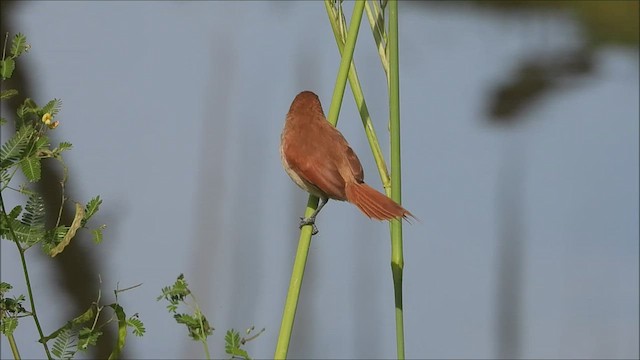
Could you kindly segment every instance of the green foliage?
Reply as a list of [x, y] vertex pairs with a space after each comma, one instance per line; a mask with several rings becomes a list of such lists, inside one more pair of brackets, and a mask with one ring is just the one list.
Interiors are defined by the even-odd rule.
[[30, 46], [26, 41], [26, 36], [20, 33], [19, 33], [14, 36], [11, 47], [11, 57], [15, 59], [16, 58], [21, 55], [25, 52], [30, 48]]
[[32, 114], [36, 115], [39, 111], [39, 109], [36, 103], [32, 99], [28, 98], [26, 98], [23, 103], [19, 106], [17, 110], [17, 114], [20, 120], [24, 121], [24, 120], [28, 119], [28, 115]]
[[[100, 303], [101, 299], [101, 292], [98, 293], [98, 297], [86, 311], [70, 321], [49, 335], [41, 338], [39, 342], [44, 343], [54, 340], [52, 351], [58, 358], [71, 358], [75, 355], [77, 351], [86, 351], [91, 347], [96, 345], [103, 333], [104, 328], [115, 322], [118, 328], [118, 333], [117, 342], [109, 359], [117, 359], [119, 356], [126, 342], [127, 328], [131, 328], [134, 335], [139, 336], [143, 336], [145, 332], [145, 328], [143, 322], [139, 319], [137, 314], [127, 319], [124, 310], [117, 302], [118, 293], [131, 289], [131, 288], [123, 290], [116, 290], [116, 303], [103, 305]], [[108, 319], [102, 320], [101, 316], [106, 308], [111, 309], [113, 313]]]
[[18, 325], [18, 319], [14, 317], [3, 317], [1, 322], [0, 325], [0, 332], [3, 334], [7, 335], [11, 335]]
[[78, 333], [78, 349], [86, 351], [90, 346], [96, 346], [98, 339], [103, 333], [100, 331], [87, 327], [83, 327]]
[[35, 228], [40, 229], [44, 228], [45, 222], [45, 206], [43, 197], [37, 193], [33, 193], [28, 198], [22, 218], [22, 223], [27, 226]]
[[99, 196], [96, 196], [87, 203], [83, 219], [83, 226], [99, 209], [99, 208], [102, 203], [102, 201]]
[[[108, 325], [116, 324], [118, 335], [109, 359], [118, 359], [125, 345], [128, 329], [134, 336], [143, 336], [147, 330], [137, 314], [127, 317], [123, 308], [118, 303], [118, 293], [137, 287], [115, 291], [116, 303], [101, 304], [101, 292], [87, 310], [48, 335], [44, 334], [37, 315], [25, 256], [25, 252], [34, 245], [39, 244], [45, 253], [54, 256], [63, 251], [79, 229], [90, 230], [94, 242], [101, 243], [105, 224], [89, 229], [87, 225], [100, 209], [103, 200], [97, 195], [85, 204], [75, 203], [75, 215], [72, 224], [61, 224], [61, 218], [67, 199], [64, 192], [67, 175], [67, 169], [61, 153], [72, 148], [72, 143], [62, 141], [55, 149], [51, 145], [47, 133], [60, 125], [53, 118], [59, 114], [62, 103], [59, 99], [51, 100], [41, 107], [32, 99], [26, 97], [16, 110], [15, 126], [16, 132], [0, 145], [0, 237], [16, 244], [21, 260], [31, 308], [28, 312], [22, 304], [28, 299], [23, 295], [11, 298], [5, 296], [12, 287], [3, 281], [0, 285], [0, 331], [9, 338], [13, 351], [13, 332], [18, 327], [18, 318], [31, 317], [35, 324], [47, 359], [72, 359], [80, 351], [85, 351], [96, 345]], [[212, 335], [214, 330], [200, 309], [183, 275], [180, 275], [172, 286], [165, 287], [157, 300], [166, 299], [169, 303], [167, 307], [177, 323], [185, 325], [191, 338], [202, 343], [207, 357], [210, 358], [207, 343], [208, 336]], [[57, 221], [47, 226], [47, 210], [43, 196], [29, 187], [33, 183], [42, 181], [42, 160], [55, 159], [63, 168], [64, 176], [61, 180], [61, 202], [53, 214], [57, 216]], [[17, 34], [13, 39], [8, 57], [6, 57], [6, 39], [0, 66], [0, 76], [4, 81], [13, 75], [17, 58], [29, 49], [25, 35]], [[246, 342], [256, 338], [264, 329], [249, 339], [241, 338], [238, 332], [232, 329], [225, 336], [225, 351], [233, 358], [251, 359], [243, 347]], [[10, 212], [5, 211], [4, 191], [13, 191], [25, 197], [24, 205], [15, 205]], [[4, 101], [19, 94], [15, 89], [0, 90], [0, 99]], [[17, 186], [11, 183], [19, 168], [28, 182]], [[178, 312], [179, 307], [187, 307], [190, 311]], [[113, 313], [105, 319], [105, 309]], [[0, 124], [5, 125], [7, 120], [0, 117]], [[56, 304], [48, 304], [50, 309], [54, 309]]]
[[185, 297], [191, 294], [186, 281], [183, 274], [180, 274], [176, 281], [173, 285], [162, 288], [162, 294], [157, 297], [157, 302], [163, 298], [170, 302], [167, 307], [170, 312], [175, 312], [180, 302], [184, 301]]
[[41, 195], [34, 193], [29, 196], [26, 204], [24, 214], [23, 212], [21, 223], [23, 225], [20, 230], [24, 231], [24, 237], [18, 240], [30, 246], [38, 242], [45, 236], [45, 207], [44, 200]]
[[103, 238], [102, 227], [101, 227], [91, 230], [93, 242], [97, 244], [101, 243]]
[[0, 100], [5, 100], [17, 95], [18, 93], [18, 91], [14, 89], [6, 89], [8, 90], [4, 90], [0, 91]]
[[31, 182], [35, 182], [40, 180], [41, 174], [41, 167], [40, 160], [36, 157], [29, 157], [21, 160], [21, 169], [26, 178]]
[[140, 321], [137, 314], [134, 315], [127, 319], [127, 326], [131, 329], [133, 334], [140, 337], [144, 335], [146, 331], [146, 330], [142, 321]]
[[[233, 329], [228, 330], [225, 336], [225, 352], [233, 358], [239, 358], [247, 360], [251, 359], [247, 351], [242, 348], [246, 343], [258, 337], [265, 330], [264, 328], [256, 334], [248, 338], [240, 337], [240, 333]], [[246, 330], [246, 336], [250, 335], [255, 328], [253, 326]]]
[[231, 329], [226, 332], [225, 338], [225, 352], [233, 357], [239, 357], [243, 359], [251, 359], [246, 351], [240, 347], [244, 344], [241, 340], [240, 335], [237, 331], [233, 330], [235, 329]]
[[[205, 345], [208, 336], [212, 334], [214, 330], [200, 310], [194, 296], [188, 286], [183, 274], [180, 274], [175, 283], [171, 286], [163, 287], [161, 296], [156, 297], [158, 301], [164, 299], [170, 303], [167, 306], [168, 311], [172, 313], [177, 323], [182, 324], [186, 326], [190, 337], [194, 340], [203, 342]], [[177, 312], [180, 305], [193, 308], [193, 314]], [[193, 304], [188, 303], [186, 300], [187, 296], [190, 296]]]
[[[202, 342], [207, 359], [210, 359], [207, 341], [208, 336], [212, 335], [215, 329], [211, 327], [208, 321], [201, 311], [194, 295], [190, 289], [188, 284], [183, 274], [180, 274], [172, 286], [162, 287], [162, 294], [156, 298], [159, 301], [163, 299], [168, 302], [167, 309], [173, 316], [177, 323], [185, 325], [187, 328], [189, 337], [194, 340]], [[238, 332], [232, 329], [225, 334], [225, 352], [235, 358], [250, 359], [249, 355], [246, 350], [242, 349], [245, 343], [254, 339], [260, 335], [266, 329], [263, 329], [257, 334], [247, 339], [241, 338]], [[180, 307], [191, 309], [191, 313], [177, 312]], [[252, 327], [247, 330], [247, 336], [254, 328]]]
[[[13, 38], [9, 57], [5, 57], [6, 53], [6, 42], [8, 37], [8, 33], [5, 39], [5, 44], [2, 55], [2, 60], [0, 60], [0, 77], [4, 80], [8, 79], [12, 77], [15, 66], [15, 59], [21, 55], [30, 48], [26, 41], [26, 37], [19, 33]], [[5, 96], [2, 96], [2, 99], [5, 99]]]
[[70, 359], [74, 357], [77, 351], [77, 332], [73, 332], [70, 330], [66, 329], [61, 331], [55, 339], [55, 341], [52, 346], [52, 354], [59, 359]]
[[45, 254], [50, 254], [53, 249], [61, 243], [64, 239], [68, 232], [70, 227], [61, 225], [49, 230], [48, 230], [44, 239], [42, 243], [42, 249]]
[[40, 109], [39, 108], [38, 114], [44, 115], [45, 113], [49, 113], [54, 117], [59, 113], [62, 103], [63, 102], [59, 99], [54, 99], [50, 101]]
[[11, 285], [5, 282], [0, 282], [0, 319], [1, 317], [0, 326], [0, 333], [4, 334], [8, 336], [11, 335], [18, 325], [18, 318], [29, 314], [22, 305], [25, 299], [24, 295], [20, 295], [12, 298], [6, 297], [6, 294], [12, 289]]
[[15, 68], [15, 61], [11, 58], [8, 59], [0, 61], [0, 75], [3, 79], [7, 79], [11, 77]]
[[[25, 255], [26, 251], [35, 244], [40, 244], [45, 253], [54, 256], [63, 251], [79, 230], [85, 229], [90, 219], [97, 213], [102, 202], [98, 195], [85, 204], [75, 203], [75, 215], [71, 224], [61, 224], [63, 210], [68, 199], [64, 193], [68, 170], [61, 153], [72, 148], [71, 142], [61, 142], [55, 149], [51, 145], [47, 133], [56, 128], [60, 123], [53, 118], [59, 114], [62, 102], [58, 99], [53, 99], [40, 108], [31, 98], [26, 98], [17, 108], [14, 121], [16, 131], [0, 147], [0, 238], [15, 242], [21, 260], [31, 309], [26, 311], [22, 303], [28, 299], [22, 295], [13, 298], [5, 297], [12, 286], [4, 282], [0, 284], [0, 330], [8, 339], [13, 351], [17, 354], [16, 343], [13, 339], [13, 332], [18, 325], [19, 317], [32, 317], [38, 331], [40, 342], [48, 359], [56, 358], [65, 359], [73, 358], [77, 352], [86, 350], [96, 345], [106, 326], [117, 323], [118, 337], [110, 359], [118, 358], [124, 346], [128, 327], [138, 337], [145, 333], [144, 325], [137, 315], [127, 318], [123, 308], [117, 302], [117, 294], [122, 291], [116, 291], [116, 303], [104, 305], [100, 301], [100, 291], [97, 299], [86, 311], [47, 336], [43, 332], [38, 318]], [[64, 177], [60, 180], [61, 198], [58, 208], [48, 214], [43, 195], [29, 187], [33, 183], [42, 181], [41, 166], [46, 159], [55, 159], [63, 168]], [[29, 49], [25, 35], [19, 34], [14, 37], [7, 58], [6, 37], [0, 65], [0, 77], [5, 80], [11, 77], [14, 72], [17, 58]], [[4, 197], [5, 191], [13, 191], [23, 197], [24, 205], [14, 205], [10, 212], [6, 211]], [[102, 241], [105, 224], [90, 230], [95, 242]], [[3, 101], [19, 94], [14, 88], [0, 91], [0, 97]], [[12, 182], [19, 168], [28, 182], [15, 186]], [[47, 215], [53, 215], [58, 220], [48, 227], [46, 221]], [[104, 309], [110, 309], [114, 313], [105, 320]], [[49, 303], [49, 309], [55, 309], [57, 305]], [[7, 124], [7, 120], [2, 118], [1, 125]], [[48, 342], [52, 343], [50, 351]]]
[[0, 166], [3, 171], [21, 158], [27, 147], [34, 132], [33, 126], [28, 125], [21, 128], [9, 139], [4, 143], [0, 149]]
[[240, 335], [238, 332], [233, 329], [227, 331], [225, 338], [225, 352], [230, 355], [235, 356], [239, 356], [245, 359], [250, 359], [246, 351], [241, 349], [240, 346], [242, 345]]

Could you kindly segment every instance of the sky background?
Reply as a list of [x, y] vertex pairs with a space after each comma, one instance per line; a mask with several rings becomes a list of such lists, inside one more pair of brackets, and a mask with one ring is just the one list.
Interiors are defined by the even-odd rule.
[[[140, 288], [121, 294], [119, 301], [129, 314], [138, 313], [148, 329], [144, 338], [128, 337], [126, 358], [203, 358], [200, 345], [192, 341], [155, 298], [183, 272], [216, 331], [210, 343], [214, 357], [224, 357], [223, 337], [225, 329], [267, 328], [247, 349], [255, 359], [273, 356], [298, 238], [297, 223], [308, 198], [283, 172], [278, 151], [280, 133], [291, 101], [302, 89], [317, 92], [327, 113], [340, 59], [322, 2], [38, 2], [14, 3], [10, 20], [11, 30], [25, 33], [32, 48], [16, 65], [27, 70], [38, 105], [58, 97], [64, 102], [54, 140], [75, 144], [65, 156], [71, 176], [68, 187], [72, 199], [85, 202], [99, 193], [104, 203], [93, 224], [107, 223], [103, 244], [75, 244], [94, 254], [105, 300], [113, 299], [112, 290], [142, 283]], [[511, 126], [495, 126], [487, 113], [496, 87], [512, 78], [525, 58], [549, 58], [585, 44], [584, 34], [575, 19], [562, 12], [500, 12], [461, 4], [420, 6], [400, 4], [400, 67], [403, 173], [403, 205], [421, 220], [404, 227], [406, 356], [412, 358], [635, 358], [639, 357], [638, 262], [639, 77], [637, 48], [605, 45], [594, 52], [594, 70], [583, 76], [558, 77], [558, 86], [532, 102]], [[352, 205], [331, 201], [318, 218], [319, 235], [313, 238], [289, 354], [290, 358], [391, 358], [395, 356], [394, 309], [387, 224], [368, 220]], [[383, 152], [388, 155], [386, 124], [388, 115], [386, 81], [367, 21], [364, 17], [354, 58]], [[46, 334], [77, 314], [68, 304], [55, 263], [35, 249], [27, 252], [38, 309]], [[348, 86], [338, 126], [363, 163], [366, 182], [381, 190], [381, 184]], [[26, 293], [15, 245], [1, 241], [2, 281], [13, 284], [15, 294]], [[23, 358], [42, 357], [34, 326], [25, 318], [15, 333]], [[5, 338], [0, 342], [2, 359], [12, 357]], [[11, 208], [21, 199], [10, 193], [3, 194]], [[98, 289], [97, 274], [92, 283], [77, 285]], [[11, 136], [3, 126], [2, 141]]]

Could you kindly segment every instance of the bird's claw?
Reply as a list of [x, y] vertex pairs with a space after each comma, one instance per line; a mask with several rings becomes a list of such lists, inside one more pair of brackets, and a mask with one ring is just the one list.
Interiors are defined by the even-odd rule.
[[300, 219], [300, 223], [299, 228], [301, 229], [303, 226], [310, 225], [312, 226], [312, 235], [316, 235], [319, 232], [316, 225], [315, 224], [315, 218], [307, 218], [301, 217]]

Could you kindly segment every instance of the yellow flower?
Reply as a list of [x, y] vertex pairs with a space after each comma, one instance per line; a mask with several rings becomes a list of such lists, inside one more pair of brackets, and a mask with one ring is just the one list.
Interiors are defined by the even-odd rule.
[[50, 125], [51, 123], [52, 115], [49, 113], [45, 113], [42, 117], [42, 122], [46, 124], [46, 125]]
[[53, 121], [52, 123], [52, 115], [49, 113], [45, 113], [42, 117], [42, 122], [46, 125], [51, 129], [55, 129], [59, 125], [59, 121]]

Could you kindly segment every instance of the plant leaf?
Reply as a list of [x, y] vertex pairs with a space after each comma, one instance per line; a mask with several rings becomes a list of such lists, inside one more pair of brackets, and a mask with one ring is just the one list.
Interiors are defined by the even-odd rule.
[[41, 176], [41, 166], [39, 157], [31, 156], [33, 157], [28, 157], [23, 159], [20, 163], [21, 165], [21, 169], [26, 178], [31, 182], [35, 182], [40, 180]]
[[44, 105], [40, 111], [40, 112], [43, 116], [45, 113], [49, 113], [53, 116], [57, 115], [60, 110], [62, 103], [60, 99], [55, 99], [54, 97], [54, 99], [50, 101], [45, 105]]
[[44, 135], [40, 135], [36, 140], [33, 149], [34, 147], [36, 153], [40, 151], [43, 151], [48, 150], [50, 145], [48, 137]]
[[51, 351], [54, 355], [60, 359], [70, 359], [74, 356], [77, 351], [77, 347], [75, 342], [77, 333], [69, 329], [65, 329], [59, 333], [52, 347]]
[[59, 334], [66, 330], [70, 330], [75, 326], [87, 323], [93, 320], [96, 314], [96, 305], [92, 304], [84, 313], [78, 316], [72, 320], [67, 322], [65, 325], [51, 333], [51, 334], [42, 338], [37, 341], [43, 343], [48, 341], [59, 336]]
[[102, 228], [96, 228], [91, 231], [93, 235], [93, 240], [95, 244], [99, 244], [102, 242], [103, 238]]
[[132, 328], [132, 333], [137, 336], [143, 336], [146, 331], [146, 330], [143, 323], [140, 319], [135, 316], [131, 316], [127, 321], [127, 325]]
[[[45, 235], [45, 206], [43, 197], [37, 193], [33, 193], [29, 197], [25, 206], [25, 211], [22, 216], [21, 223], [24, 227], [23, 229], [26, 233], [26, 237], [19, 240], [25, 243], [29, 246], [38, 241]], [[19, 238], [18, 232], [14, 230]]]
[[36, 103], [31, 99], [30, 98], [26, 98], [23, 103], [18, 107], [17, 112], [18, 117], [22, 120], [26, 120], [24, 119], [26, 115], [31, 113], [33, 114], [37, 114], [38, 107]]
[[4, 60], [0, 60], [0, 75], [4, 81], [5, 80], [11, 78], [12, 75], [15, 68], [15, 62], [12, 58], [8, 58]]
[[18, 91], [15, 89], [8, 89], [6, 90], [2, 90], [0, 93], [0, 100], [3, 100], [8, 99], [18, 94]]
[[8, 217], [12, 219], [16, 219], [20, 214], [22, 211], [22, 207], [18, 205], [13, 208], [8, 215]]
[[11, 227], [17, 239], [14, 239], [29, 246], [43, 238], [45, 234], [44, 230], [35, 229], [24, 224], [19, 221], [11, 218], [8, 225], [3, 222], [3, 231], [0, 237], [5, 238], [9, 240], [15, 240], [10, 238], [9, 231], [4, 231], [4, 227]]
[[225, 338], [225, 352], [233, 357], [237, 356], [248, 360], [250, 358], [247, 352], [243, 349], [241, 349], [242, 344], [240, 336], [238, 332], [233, 329], [227, 331]]
[[27, 147], [34, 132], [33, 126], [28, 125], [22, 127], [8, 140], [3, 144], [0, 150], [0, 165], [3, 169], [8, 168], [11, 164], [19, 159]]
[[58, 147], [58, 150], [61, 152], [72, 148], [72, 144], [68, 142], [61, 142]]
[[93, 198], [87, 203], [85, 210], [85, 215], [83, 221], [85, 223], [98, 211], [102, 201], [99, 196], [97, 196]]
[[11, 47], [11, 54], [14, 58], [19, 56], [23, 53], [28, 50], [29, 46], [26, 42], [26, 36], [20, 33], [19, 33], [14, 36]]
[[0, 323], [0, 333], [1, 333], [7, 336], [10, 336], [17, 327], [18, 325], [18, 319], [14, 317], [3, 317], [1, 322]]
[[45, 206], [43, 197], [37, 193], [32, 193], [29, 197], [25, 206], [25, 212], [22, 218], [22, 223], [29, 227], [40, 228], [44, 228], [45, 222]]

